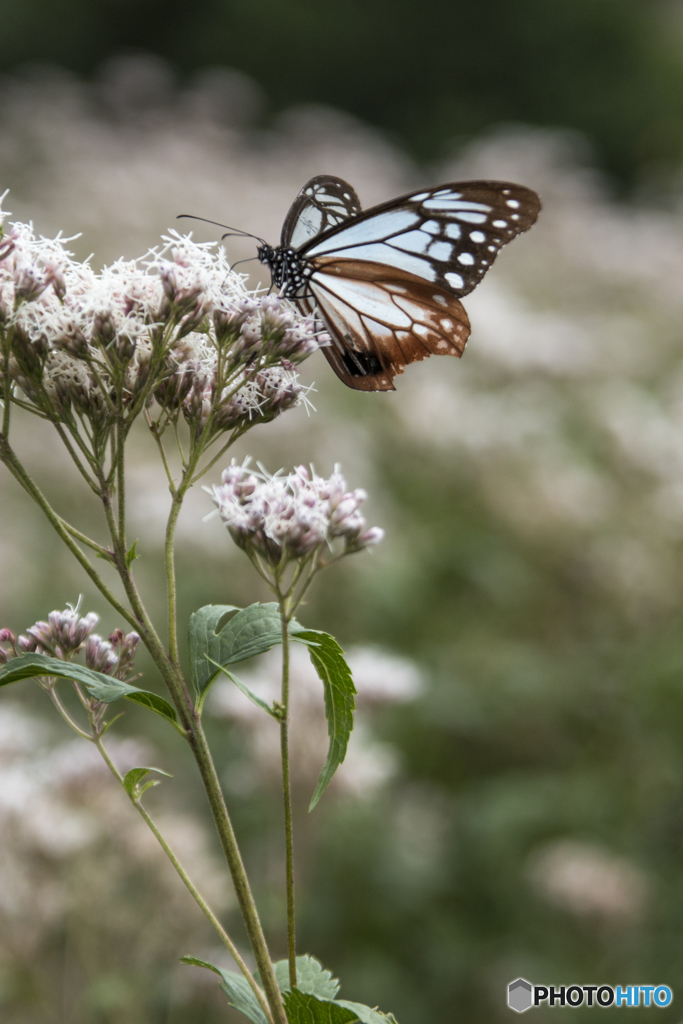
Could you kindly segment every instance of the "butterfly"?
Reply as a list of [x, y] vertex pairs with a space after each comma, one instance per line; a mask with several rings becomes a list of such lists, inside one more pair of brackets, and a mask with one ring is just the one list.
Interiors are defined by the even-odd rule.
[[471, 326], [460, 298], [474, 289], [493, 262], [501, 247], [535, 223], [541, 204], [535, 191], [509, 182], [475, 181], [445, 184], [409, 193], [363, 211], [355, 190], [340, 178], [320, 174], [305, 184], [286, 215], [278, 248], [264, 243], [258, 247], [258, 259], [270, 268], [273, 284], [305, 314], [321, 320], [332, 341], [323, 350], [336, 375], [349, 387], [363, 391], [394, 391], [393, 379], [409, 364], [435, 354], [462, 356]]

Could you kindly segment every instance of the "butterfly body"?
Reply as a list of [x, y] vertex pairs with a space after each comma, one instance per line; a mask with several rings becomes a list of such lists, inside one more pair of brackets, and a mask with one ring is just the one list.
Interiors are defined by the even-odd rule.
[[266, 245], [261, 245], [257, 251], [259, 260], [270, 267], [273, 284], [284, 297], [291, 299], [303, 298], [309, 293], [308, 280], [313, 272], [314, 268], [298, 255], [292, 248], [287, 246], [273, 247]]
[[459, 300], [479, 283], [502, 246], [534, 223], [541, 205], [537, 194], [513, 183], [482, 181], [453, 183], [411, 193], [362, 212], [355, 190], [341, 179], [324, 175], [311, 179], [299, 193], [284, 222], [280, 247], [260, 246], [257, 257], [271, 269], [273, 284], [305, 314], [314, 314], [323, 322], [332, 342], [322, 350], [342, 382], [359, 391], [394, 390], [393, 379], [410, 363], [435, 354], [462, 355], [470, 330], [468, 316]]

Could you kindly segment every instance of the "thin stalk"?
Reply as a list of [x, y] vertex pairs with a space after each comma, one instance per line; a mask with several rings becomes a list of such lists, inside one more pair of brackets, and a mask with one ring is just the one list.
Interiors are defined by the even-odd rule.
[[79, 735], [89, 741], [93, 743], [93, 737], [75, 723], [66, 710], [59, 699], [55, 691], [54, 686], [45, 687], [49, 695], [58, 712], [68, 725]]
[[290, 986], [295, 987], [297, 983], [295, 918], [295, 905], [292, 807], [289, 750], [289, 675], [290, 659], [289, 620], [285, 601], [279, 593], [279, 598], [282, 635], [282, 674], [280, 731], [285, 832], [288, 954]]
[[161, 436], [161, 432], [152, 419], [151, 415], [147, 412], [146, 417], [148, 427], [157, 445], [169, 485], [169, 489], [173, 495], [175, 492], [175, 483], [168, 461]]
[[[156, 824], [139, 799], [128, 794], [134, 806], [154, 835], [191, 895], [215, 930], [235, 961], [253, 992], [268, 1020], [272, 1024], [273, 1019], [263, 993], [233, 942], [215, 914], [197, 889]], [[124, 779], [109, 755], [99, 735], [90, 738], [95, 744], [108, 767], [121, 786], [124, 787]]]
[[171, 507], [166, 528], [164, 554], [167, 585], [167, 604], [168, 626], [169, 652], [171, 661], [175, 668], [179, 668], [179, 657], [177, 627], [177, 588], [175, 571], [174, 544], [175, 530], [181, 509], [186, 487], [186, 481], [192, 473], [193, 469], [192, 463], [184, 475], [184, 479], [173, 495]]
[[90, 538], [74, 527], [60, 516], [57, 516], [60, 522], [72, 537], [88, 547], [105, 560], [111, 561], [112, 553], [106, 548]]
[[2, 434], [6, 439], [9, 434], [11, 402], [12, 402], [12, 383], [9, 376], [10, 348], [9, 340], [4, 331], [0, 331], [0, 339], [2, 342], [3, 364], [3, 409]]
[[116, 444], [116, 472], [118, 491], [118, 534], [123, 553], [125, 553], [126, 519], [125, 488], [125, 428], [122, 404], [122, 394], [120, 390], [117, 399]]
[[[78, 471], [88, 485], [91, 490], [97, 493], [97, 486], [78, 456], [60, 422], [54, 417], [50, 415], [50, 421], [53, 425], [72, 459]], [[76, 440], [78, 445], [92, 468], [94, 458], [83, 444], [77, 430], [70, 430], [71, 434]]]

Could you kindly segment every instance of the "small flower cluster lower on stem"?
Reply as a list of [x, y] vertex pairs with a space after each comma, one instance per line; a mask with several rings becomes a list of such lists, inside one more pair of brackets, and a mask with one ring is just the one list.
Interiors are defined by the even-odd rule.
[[105, 640], [93, 631], [100, 617], [92, 611], [81, 617], [77, 608], [69, 607], [62, 611], [51, 611], [47, 621], [39, 621], [17, 637], [8, 629], [0, 629], [0, 665], [5, 664], [12, 658], [29, 653], [37, 653], [65, 661], [71, 661], [74, 656], [84, 650], [86, 666], [91, 669], [123, 680], [130, 675], [133, 665], [133, 659], [140, 637], [136, 632], [125, 634], [118, 628]]
[[334, 541], [341, 544], [341, 556], [362, 550], [381, 542], [385, 532], [378, 527], [368, 528], [360, 509], [367, 496], [362, 489], [349, 491], [338, 466], [328, 480], [301, 465], [288, 475], [270, 475], [251, 471], [248, 464], [238, 465], [234, 462], [222, 473], [221, 484], [207, 489], [232, 537], [241, 548], [258, 556], [274, 568], [328, 549], [334, 551]]

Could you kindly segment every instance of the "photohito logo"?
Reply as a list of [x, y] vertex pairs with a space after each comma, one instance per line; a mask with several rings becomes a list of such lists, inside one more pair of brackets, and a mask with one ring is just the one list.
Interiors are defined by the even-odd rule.
[[665, 985], [630, 985], [626, 986], [594, 985], [583, 985], [556, 986], [533, 985], [525, 979], [519, 978], [509, 984], [507, 1000], [509, 1007], [519, 1013], [540, 1005], [578, 1007], [584, 1005], [606, 1007], [610, 1006], [623, 1007], [666, 1007], [672, 1002], [673, 996], [671, 988]]

